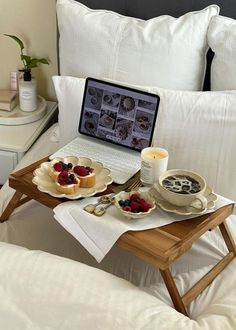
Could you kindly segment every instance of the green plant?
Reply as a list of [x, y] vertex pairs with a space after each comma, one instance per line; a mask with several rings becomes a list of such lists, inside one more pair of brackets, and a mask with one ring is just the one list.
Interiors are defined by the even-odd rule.
[[21, 39], [16, 36], [7, 34], [3, 34], [6, 36], [11, 38], [16, 41], [20, 48], [20, 54], [21, 60], [23, 64], [23, 69], [19, 70], [20, 71], [27, 75], [28, 73], [28, 76], [30, 79], [24, 79], [27, 80], [31, 80], [31, 70], [33, 68], [38, 67], [39, 64], [49, 64], [48, 60], [44, 58], [36, 58], [32, 57], [29, 55], [24, 54], [23, 51], [25, 48], [24, 44]]

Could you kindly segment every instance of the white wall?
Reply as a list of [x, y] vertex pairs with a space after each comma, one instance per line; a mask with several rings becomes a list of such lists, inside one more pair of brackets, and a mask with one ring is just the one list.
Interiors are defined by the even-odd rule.
[[25, 45], [28, 54], [35, 57], [47, 57], [50, 61], [50, 65], [41, 65], [37, 68], [33, 69], [32, 71], [38, 82], [38, 94], [49, 100], [55, 100], [55, 94], [51, 78], [53, 74], [57, 74], [56, 36], [56, 9], [55, 11], [56, 0], [0, 0], [0, 89], [7, 89], [9, 86], [9, 77], [10, 71], [16, 71], [22, 67], [20, 56], [20, 49], [16, 42], [2, 35], [4, 33], [16, 35], [21, 38]]

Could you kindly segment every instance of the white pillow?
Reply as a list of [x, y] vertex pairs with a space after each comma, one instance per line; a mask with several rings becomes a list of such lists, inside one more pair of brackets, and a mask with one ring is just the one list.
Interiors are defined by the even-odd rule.
[[211, 17], [218, 14], [219, 6], [212, 5], [200, 11], [190, 12], [178, 18], [165, 15], [144, 21], [140, 19], [123, 16], [111, 11], [90, 9], [74, 0], [57, 0], [57, 9], [58, 24], [60, 37], [59, 42], [59, 54], [61, 75], [84, 77], [90, 76], [99, 78], [104, 77], [136, 84], [158, 86], [175, 89], [192, 90], [201, 90], [205, 71], [205, 57], [208, 46], [206, 38], [208, 25]]
[[66, 144], [75, 138], [78, 134], [78, 126], [82, 104], [83, 95], [85, 83], [85, 79], [81, 79], [72, 77], [58, 76], [52, 76], [53, 81], [58, 102], [59, 116], [58, 114], [59, 132], [59, 143], [61, 147]]
[[226, 17], [221, 16], [212, 18], [209, 26], [208, 37], [208, 42], [210, 46], [215, 54], [212, 62], [211, 71], [211, 90], [229, 90], [236, 89], [236, 60], [235, 56], [236, 52], [236, 20]]
[[[169, 168], [178, 168], [189, 169], [200, 173], [206, 178], [209, 185], [218, 193], [236, 201], [236, 131], [235, 127], [236, 121], [236, 93], [222, 92], [187, 92], [164, 90], [159, 91], [161, 101], [160, 104], [160, 110], [157, 119], [153, 141], [153, 145], [165, 147], [169, 152]], [[149, 91], [157, 91], [155, 88]]]
[[[170, 155], [168, 168], [184, 168], [198, 172], [206, 178], [208, 183], [216, 192], [236, 201], [236, 132], [235, 128], [236, 118], [236, 92], [203, 92], [175, 91], [152, 87], [144, 87], [127, 84], [127, 85], [151, 92], [156, 93], [160, 96], [160, 103], [153, 140], [153, 145], [163, 147], [168, 150]], [[78, 124], [84, 88], [85, 80], [77, 78], [56, 76], [53, 79], [59, 104], [59, 114], [60, 142], [62, 146], [78, 135]]]

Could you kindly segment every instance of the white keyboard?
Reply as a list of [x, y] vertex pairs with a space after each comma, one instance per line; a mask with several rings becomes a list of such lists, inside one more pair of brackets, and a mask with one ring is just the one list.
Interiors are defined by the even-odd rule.
[[111, 170], [111, 176], [114, 182], [121, 184], [125, 183], [128, 179], [132, 177], [140, 168], [141, 157], [140, 153], [133, 150], [128, 149], [124, 148], [101, 141], [102, 142], [93, 141], [86, 137], [79, 136], [75, 139], [66, 145], [50, 156], [50, 160], [56, 157], [66, 157], [72, 155], [78, 157], [87, 157], [93, 160], [100, 161], [103, 165]]

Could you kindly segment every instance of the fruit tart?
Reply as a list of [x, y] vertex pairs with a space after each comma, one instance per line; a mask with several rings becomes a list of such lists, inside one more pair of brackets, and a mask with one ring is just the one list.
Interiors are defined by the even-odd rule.
[[64, 163], [63, 161], [59, 161], [55, 163], [54, 163], [50, 166], [49, 173], [50, 177], [55, 181], [56, 181], [59, 174], [64, 171], [68, 171], [68, 172], [72, 169], [73, 165], [72, 163]]
[[80, 186], [80, 180], [72, 173], [66, 170], [64, 170], [59, 173], [56, 179], [56, 190], [62, 193], [69, 194], [73, 194], [77, 192]]
[[94, 186], [96, 181], [96, 179], [94, 169], [89, 166], [77, 165], [75, 167], [74, 165], [73, 171], [75, 175], [80, 181], [80, 187], [85, 188], [90, 188]]

